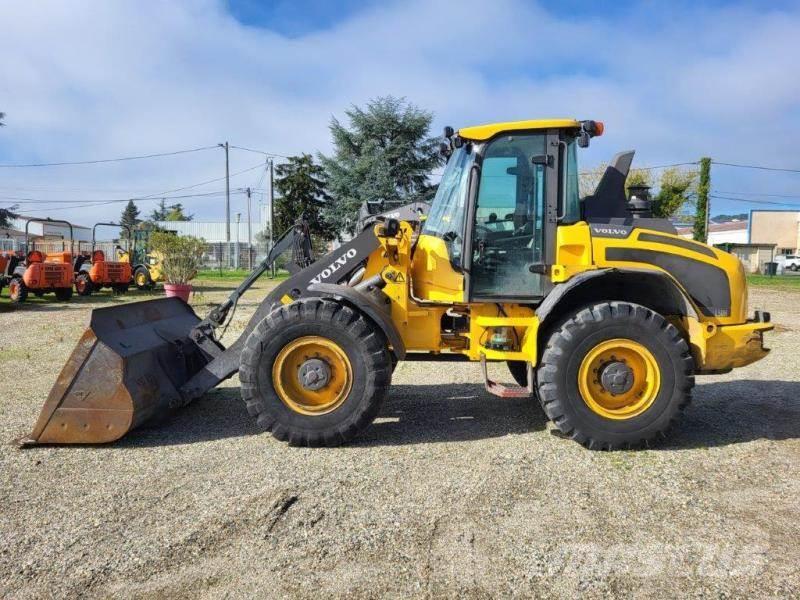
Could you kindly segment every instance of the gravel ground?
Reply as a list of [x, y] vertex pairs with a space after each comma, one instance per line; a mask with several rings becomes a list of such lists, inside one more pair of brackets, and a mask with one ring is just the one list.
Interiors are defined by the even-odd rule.
[[[613, 596], [793, 596], [800, 587], [800, 526], [800, 385], [798, 347], [800, 292], [751, 289], [751, 306], [771, 310], [779, 330], [768, 337], [774, 353], [760, 363], [725, 376], [699, 378], [694, 399], [666, 444], [647, 451], [593, 453], [555, 435], [531, 401], [497, 399], [484, 392], [477, 365], [407, 362], [397, 368], [391, 393], [377, 422], [355, 443], [339, 449], [292, 449], [257, 431], [241, 404], [235, 378], [159, 426], [137, 431], [113, 446], [16, 449], [11, 440], [29, 431], [59, 369], [85, 326], [92, 306], [123, 301], [108, 297], [77, 300], [69, 305], [40, 302], [0, 317], [0, 595], [7, 597], [98, 597], [355, 596], [570, 596], [585, 593]], [[268, 285], [245, 298], [229, 337], [242, 327]], [[201, 313], [226, 290], [217, 286], [193, 301]]]

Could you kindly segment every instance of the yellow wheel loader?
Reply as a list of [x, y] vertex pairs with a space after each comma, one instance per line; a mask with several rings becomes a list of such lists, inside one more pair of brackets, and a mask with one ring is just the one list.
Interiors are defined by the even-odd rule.
[[[306, 255], [308, 231], [300, 225], [283, 236], [267, 258], [230, 297], [201, 320], [179, 299], [162, 299], [94, 310], [90, 325], [52, 389], [33, 432], [22, 443], [96, 443], [116, 440], [132, 428], [190, 402], [238, 371], [247, 412], [278, 439], [300, 446], [336, 446], [352, 439], [373, 421], [389, 389], [394, 365], [400, 360], [471, 361], [481, 364], [487, 391], [502, 397], [537, 397], [544, 411], [563, 434], [591, 449], [612, 449], [643, 445], [662, 436], [689, 400], [695, 374], [723, 373], [765, 357], [762, 334], [771, 329], [768, 312], [748, 315], [744, 268], [733, 255], [678, 236], [669, 221], [651, 217], [644, 189], [627, 199], [624, 184], [634, 153], [617, 154], [592, 196], [579, 199], [577, 152], [603, 131], [601, 122], [564, 119], [501, 123], [446, 131], [443, 149], [449, 160], [426, 219], [410, 208], [379, 216], [354, 239], [315, 262], [294, 260], [300, 267], [263, 300], [240, 337], [226, 349], [216, 334], [231, 319], [238, 300], [283, 250]], [[506, 385], [488, 378], [487, 363], [506, 362], [516, 384]]]

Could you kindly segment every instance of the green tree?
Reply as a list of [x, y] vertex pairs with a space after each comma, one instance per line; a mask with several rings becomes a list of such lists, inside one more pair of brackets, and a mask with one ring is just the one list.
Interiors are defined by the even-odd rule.
[[[668, 168], [663, 171], [656, 182], [650, 169], [630, 169], [625, 185], [626, 196], [629, 194], [629, 188], [633, 186], [642, 185], [657, 189], [652, 198], [653, 217], [670, 218], [676, 215], [682, 207], [691, 204], [696, 193], [697, 172], [693, 170], [683, 170], [676, 168]], [[607, 165], [602, 164], [596, 168], [582, 172], [579, 180], [581, 197], [591, 195], [605, 172]]]
[[162, 221], [166, 219], [166, 217], [169, 213], [169, 209], [166, 204], [165, 199], [162, 198], [159, 202], [158, 206], [152, 210], [150, 215], [149, 220], [153, 222]]
[[[140, 221], [139, 216], [140, 212], [133, 200], [129, 200], [129, 201], [123, 210], [120, 219], [120, 225], [127, 225], [131, 230], [135, 229]], [[127, 232], [123, 229], [123, 235], [127, 236]]]
[[0, 208], [0, 227], [5, 228], [11, 228], [11, 219], [16, 218], [17, 214], [13, 212], [17, 207], [17, 205], [14, 205], [7, 208]]
[[329, 212], [324, 208], [331, 199], [326, 190], [326, 173], [322, 166], [316, 163], [311, 155], [305, 153], [299, 156], [290, 156], [287, 162], [275, 167], [275, 188], [279, 195], [274, 202], [275, 234], [280, 235], [294, 224], [301, 214], [305, 214], [313, 237], [329, 240], [334, 239], [336, 231], [327, 218]]
[[659, 181], [659, 189], [653, 200], [653, 217], [670, 218], [677, 214], [681, 208], [692, 202], [697, 174], [696, 170], [681, 170], [677, 168], [668, 168], [662, 172]]
[[707, 221], [708, 199], [710, 188], [710, 176], [711, 158], [703, 157], [700, 161], [700, 170], [697, 195], [696, 209], [693, 230], [693, 238], [697, 241], [705, 242], [707, 238]]
[[0, 127], [3, 126], [5, 126], [5, 123], [2, 121], [4, 120], [6, 115], [4, 112], [0, 112]]
[[328, 176], [328, 189], [334, 201], [327, 213], [337, 232], [354, 232], [359, 207], [366, 201], [384, 201], [389, 205], [431, 199], [434, 190], [427, 180], [431, 171], [443, 163], [438, 148], [438, 139], [428, 137], [433, 115], [402, 99], [389, 96], [370, 101], [365, 108], [353, 107], [345, 113], [350, 121], [347, 127], [333, 117], [330, 127], [334, 148], [333, 156], [319, 156]]
[[168, 221], [191, 221], [194, 215], [186, 214], [183, 207], [181, 203], [177, 203], [170, 206], [163, 220]]

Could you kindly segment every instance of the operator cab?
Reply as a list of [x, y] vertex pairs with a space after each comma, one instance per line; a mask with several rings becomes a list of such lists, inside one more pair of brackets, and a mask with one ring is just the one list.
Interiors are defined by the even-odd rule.
[[[466, 128], [455, 134], [451, 131], [445, 149], [449, 159], [422, 231], [423, 236], [433, 236], [444, 243], [452, 270], [462, 276], [463, 301], [476, 302], [535, 302], [544, 297], [552, 285], [548, 265], [554, 264], [556, 225], [578, 222], [581, 218], [578, 186], [577, 147], [588, 145], [589, 136], [602, 134], [602, 124], [593, 121], [549, 120], [545, 121], [524, 121]], [[424, 254], [426, 243], [421, 239]]]

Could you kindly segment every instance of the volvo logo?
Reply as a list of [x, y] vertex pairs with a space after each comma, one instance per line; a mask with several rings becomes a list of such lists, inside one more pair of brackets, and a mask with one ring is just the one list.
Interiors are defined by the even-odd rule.
[[601, 226], [593, 225], [591, 229], [593, 234], [603, 237], [627, 237], [632, 230], [624, 227]]
[[341, 269], [348, 261], [350, 259], [354, 258], [357, 254], [355, 249], [351, 248], [344, 254], [335, 259], [330, 265], [325, 268], [317, 275], [311, 279], [312, 283], [316, 284], [328, 279], [335, 273]]

